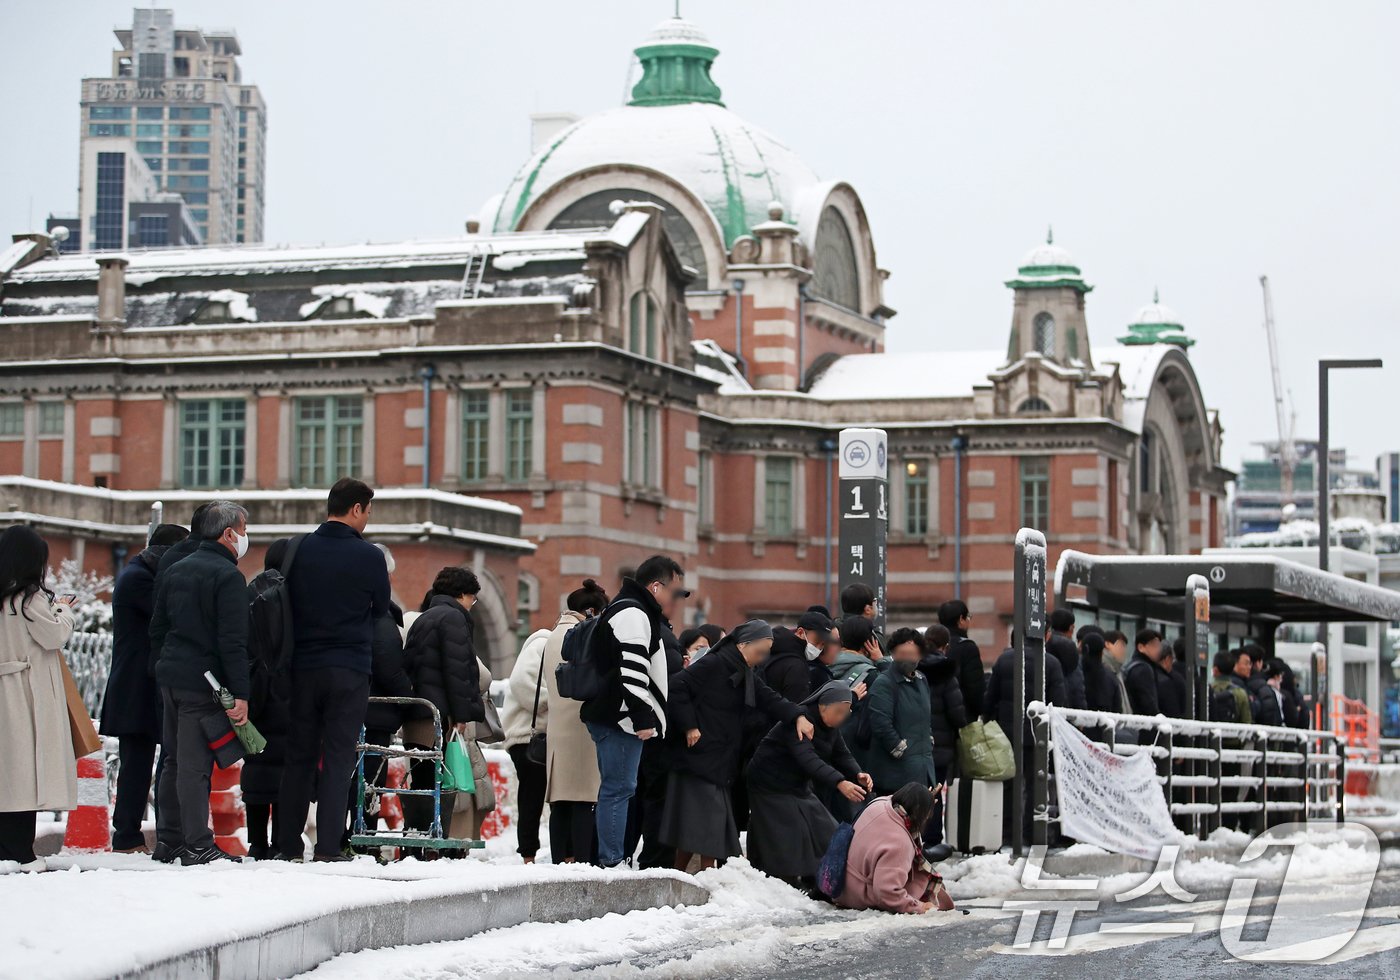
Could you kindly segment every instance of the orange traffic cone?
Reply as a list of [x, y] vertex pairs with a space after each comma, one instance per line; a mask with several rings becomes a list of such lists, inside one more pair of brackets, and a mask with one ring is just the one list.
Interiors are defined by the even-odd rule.
[[110, 816], [110, 801], [107, 784], [104, 752], [100, 750], [76, 760], [77, 774], [77, 806], [68, 816], [64, 840], [64, 849], [70, 851], [111, 851]]
[[246, 816], [241, 797], [240, 780], [242, 761], [226, 769], [215, 766], [211, 774], [210, 811], [216, 845], [227, 853], [239, 856], [247, 855], [246, 845], [237, 832], [245, 827]]

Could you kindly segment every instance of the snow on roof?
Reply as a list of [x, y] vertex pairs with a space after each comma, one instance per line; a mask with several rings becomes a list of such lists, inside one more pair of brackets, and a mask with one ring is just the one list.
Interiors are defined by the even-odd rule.
[[[126, 280], [130, 285], [141, 285], [168, 277], [257, 274], [261, 273], [386, 268], [465, 264], [472, 255], [515, 256], [525, 253], [547, 253], [555, 262], [563, 252], [571, 258], [582, 255], [588, 241], [612, 236], [609, 232], [537, 232], [465, 237], [445, 240], [305, 246], [267, 245], [215, 246], [198, 248], [137, 250], [130, 252]], [[96, 253], [73, 253], [44, 259], [10, 274], [15, 282], [95, 280], [98, 273]]]
[[34, 241], [27, 239], [20, 239], [0, 249], [0, 278], [4, 277], [10, 273], [18, 263], [24, 259], [36, 246]]
[[973, 386], [987, 383], [989, 374], [1006, 364], [1006, 351], [994, 350], [889, 353], [850, 355], [839, 358], [809, 387], [812, 396], [826, 401], [948, 398], [971, 398]]
[[[568, 127], [539, 149], [514, 176], [493, 212], [482, 215], [483, 226], [503, 231], [516, 226], [530, 204], [571, 174], [599, 167], [625, 165], [645, 168], [670, 177], [695, 194], [714, 216], [716, 229], [728, 244], [768, 218], [768, 204], [776, 198], [790, 208], [789, 219], [800, 224], [799, 202], [808, 200], [801, 190], [819, 182], [818, 177], [791, 148], [722, 106], [705, 102], [658, 106], [621, 106], [592, 115]], [[625, 187], [625, 174], [617, 182]]]
[[740, 371], [737, 360], [730, 354], [722, 349], [715, 341], [706, 339], [692, 341], [695, 358], [694, 370], [697, 375], [719, 384], [719, 394], [748, 394], [754, 389]]

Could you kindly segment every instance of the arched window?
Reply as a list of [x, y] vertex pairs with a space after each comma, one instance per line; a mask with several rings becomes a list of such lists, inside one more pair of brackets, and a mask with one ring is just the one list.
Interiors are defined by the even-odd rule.
[[1018, 414], [1026, 415], [1029, 414], [1040, 414], [1052, 412], [1051, 406], [1044, 400], [1035, 396], [1033, 396], [1023, 401], [1017, 410]]
[[699, 275], [689, 288], [694, 289], [708, 289], [707, 265], [699, 236], [688, 220], [666, 201], [655, 194], [637, 189], [617, 188], [591, 193], [569, 205], [548, 224], [551, 229], [607, 228], [615, 222], [616, 216], [610, 210], [613, 201], [646, 201], [663, 205], [662, 223], [681, 262], [696, 269]]
[[861, 312], [858, 267], [854, 243], [846, 221], [835, 207], [827, 207], [823, 212], [818, 225], [814, 247], [812, 293], [852, 311]]
[[1046, 358], [1053, 358], [1055, 354], [1055, 322], [1053, 316], [1047, 312], [1038, 313], [1033, 322], [1033, 336], [1035, 349]]
[[629, 305], [629, 318], [626, 347], [629, 351], [651, 358], [656, 358], [660, 347], [658, 306], [654, 299], [645, 291], [639, 291], [633, 295]]

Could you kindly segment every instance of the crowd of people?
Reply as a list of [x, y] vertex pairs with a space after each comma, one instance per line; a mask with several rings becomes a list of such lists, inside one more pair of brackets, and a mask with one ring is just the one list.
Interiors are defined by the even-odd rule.
[[[147, 852], [141, 825], [154, 776], [157, 826], [152, 859], [186, 866], [237, 859], [217, 846], [209, 827], [209, 777], [230, 727], [252, 721], [268, 741], [241, 769], [250, 857], [307, 861], [304, 832], [313, 800], [316, 832], [310, 861], [350, 861], [359, 743], [429, 750], [446, 734], [465, 742], [478, 790], [443, 794], [442, 835], [473, 840], [493, 803], [481, 743], [501, 740], [518, 775], [517, 849], [527, 863], [541, 851], [542, 817], [553, 861], [703, 870], [746, 852], [754, 867], [810, 891], [838, 826], [853, 825], [842, 905], [913, 912], [931, 907], [934, 864], [949, 856], [941, 804], [957, 767], [958, 734], [973, 720], [994, 720], [1028, 752], [1032, 735], [1013, 693], [1016, 651], [1008, 648], [986, 673], [965, 602], [949, 599], [926, 628], [876, 631], [876, 594], [859, 582], [842, 591], [839, 615], [815, 604], [784, 625], [752, 619], [727, 630], [712, 623], [675, 633], [688, 592], [683, 567], [667, 555], [648, 557], [610, 594], [591, 578], [564, 597], [556, 625], [530, 634], [515, 659], [499, 718], [488, 692], [492, 675], [475, 650], [472, 611], [481, 583], [468, 567], [443, 567], [416, 612], [406, 613], [391, 600], [392, 553], [363, 539], [375, 493], [361, 481], [345, 478], [330, 489], [326, 521], [313, 532], [273, 542], [251, 584], [238, 566], [248, 549], [247, 511], [229, 500], [198, 506], [189, 528], [161, 524], [118, 576], [113, 592], [114, 654], [100, 731], [119, 739], [121, 770], [113, 816], [114, 850]], [[76, 795], [58, 653], [72, 631], [71, 597], [55, 597], [46, 590], [47, 546], [33, 529], [12, 526], [0, 535], [0, 727], [0, 858], [32, 867], [36, 811], [71, 809]], [[1181, 717], [1189, 702], [1181, 653], [1148, 628], [1133, 637], [1089, 623], [1077, 631], [1072, 610], [1051, 613], [1044, 659], [1028, 658], [1028, 693], [1043, 679], [1048, 702], [1067, 707]], [[1288, 666], [1250, 647], [1215, 657], [1209, 708], [1211, 719], [1306, 726], [1305, 713]], [[431, 798], [403, 796], [405, 821], [420, 831], [432, 826]], [[431, 788], [439, 776], [433, 759], [416, 758], [408, 773], [411, 788]], [[565, 670], [591, 680], [584, 701], [560, 682]], [[385, 761], [371, 752], [364, 760], [370, 785], [382, 782]], [[213, 699], [210, 679], [231, 694], [232, 707]], [[371, 696], [420, 701], [370, 702]]]

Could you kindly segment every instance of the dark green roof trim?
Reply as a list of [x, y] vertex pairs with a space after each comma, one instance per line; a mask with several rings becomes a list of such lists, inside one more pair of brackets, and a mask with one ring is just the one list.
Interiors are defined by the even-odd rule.
[[1031, 279], [1015, 278], [1005, 281], [1004, 285], [1012, 289], [1033, 289], [1072, 288], [1082, 293], [1086, 293], [1091, 291], [1095, 288], [1076, 276], [1063, 275], [1052, 279]]
[[634, 50], [643, 65], [643, 76], [633, 88], [630, 106], [660, 106], [693, 103], [708, 103], [723, 106], [720, 87], [710, 78], [710, 68], [719, 50], [703, 45], [683, 42], [643, 45]]

